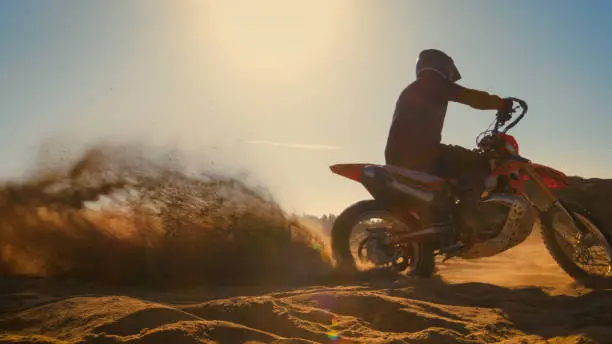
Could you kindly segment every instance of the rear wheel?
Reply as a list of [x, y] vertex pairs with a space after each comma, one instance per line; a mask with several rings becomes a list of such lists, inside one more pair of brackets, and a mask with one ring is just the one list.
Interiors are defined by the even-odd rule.
[[336, 220], [332, 230], [332, 251], [339, 271], [345, 274], [350, 274], [375, 268], [381, 268], [398, 273], [408, 269], [413, 276], [429, 277], [434, 273], [435, 261], [433, 250], [430, 245], [420, 242], [415, 242], [402, 246], [393, 244], [393, 233], [417, 230], [410, 226], [375, 200], [364, 200], [356, 203], [344, 210]]
[[[611, 254], [606, 250], [605, 245], [612, 243], [612, 233], [601, 226], [601, 222], [596, 219], [592, 214], [578, 206], [571, 204], [565, 204], [566, 208], [574, 217], [570, 218], [563, 211], [554, 209], [542, 215], [542, 234], [545, 245], [552, 256], [562, 269], [573, 278], [584, 285], [591, 288], [612, 288]], [[577, 227], [581, 226], [588, 231], [582, 234]]]

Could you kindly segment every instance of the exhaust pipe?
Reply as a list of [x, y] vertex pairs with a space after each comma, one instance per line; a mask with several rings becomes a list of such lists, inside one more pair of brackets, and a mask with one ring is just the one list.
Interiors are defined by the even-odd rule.
[[431, 227], [425, 229], [410, 233], [402, 234], [397, 235], [395, 240], [398, 241], [403, 241], [413, 239], [415, 239], [427, 236], [431, 236], [439, 234], [444, 234], [447, 230], [442, 227]]

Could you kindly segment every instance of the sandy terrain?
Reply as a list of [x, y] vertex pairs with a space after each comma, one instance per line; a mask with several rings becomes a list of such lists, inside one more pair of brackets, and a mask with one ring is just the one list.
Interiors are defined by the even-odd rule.
[[[166, 167], [176, 165], [142, 162], [120, 149], [109, 151], [91, 150], [71, 166], [0, 187], [0, 343], [406, 343], [612, 343], [612, 291], [594, 291], [575, 286], [550, 258], [536, 236], [516, 248], [496, 257], [469, 262], [452, 261], [439, 266], [439, 278], [424, 280], [370, 278], [348, 283], [324, 283], [330, 270], [321, 244], [302, 232], [287, 231], [288, 222], [274, 202], [232, 179], [194, 177]], [[569, 196], [609, 220], [611, 181], [578, 181]], [[90, 202], [96, 207], [83, 207]]]
[[9, 279], [0, 283], [2, 290], [0, 325], [0, 342], [13, 343], [214, 343], [439, 343], [608, 343], [612, 341], [612, 292], [587, 290], [575, 285], [554, 265], [535, 237], [523, 245], [498, 257], [471, 262], [452, 262], [440, 266], [440, 277], [430, 281], [404, 279], [393, 282], [382, 280], [342, 285], [327, 285], [300, 287], [198, 288], [168, 292], [154, 292], [138, 289], [107, 290], [81, 285], [40, 280]]

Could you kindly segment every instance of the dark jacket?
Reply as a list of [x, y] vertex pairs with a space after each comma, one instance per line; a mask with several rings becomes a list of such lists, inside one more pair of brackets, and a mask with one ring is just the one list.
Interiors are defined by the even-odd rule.
[[440, 148], [442, 130], [449, 101], [461, 103], [476, 109], [487, 110], [498, 110], [503, 108], [504, 101], [500, 97], [481, 91], [466, 88], [441, 78], [431, 76], [418, 79], [406, 87], [400, 95], [397, 101], [392, 123], [389, 132], [385, 153], [386, 164], [416, 169], [422, 169], [429, 165], [437, 155]]

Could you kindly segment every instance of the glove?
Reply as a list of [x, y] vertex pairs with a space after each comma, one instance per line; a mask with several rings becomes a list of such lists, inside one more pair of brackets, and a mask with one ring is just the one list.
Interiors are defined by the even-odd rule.
[[512, 114], [514, 111], [514, 102], [512, 99], [508, 98], [505, 98], [501, 101], [503, 101], [503, 104], [500, 110], [499, 111], [503, 113]]
[[503, 124], [512, 118], [512, 114], [514, 111], [513, 107], [514, 103], [512, 99], [506, 98], [504, 99], [503, 100], [503, 104], [501, 108], [497, 114], [498, 121]]

